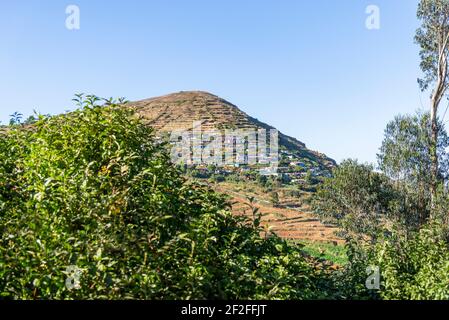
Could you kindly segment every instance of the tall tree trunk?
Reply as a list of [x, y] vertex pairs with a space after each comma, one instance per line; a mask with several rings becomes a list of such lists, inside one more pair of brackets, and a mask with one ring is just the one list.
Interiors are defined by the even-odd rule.
[[431, 204], [432, 208], [433, 208], [437, 191], [438, 183], [438, 176], [439, 166], [437, 150], [438, 138], [438, 129], [437, 116], [438, 104], [440, 103], [432, 100], [431, 114], [430, 118], [431, 124], [431, 137], [430, 148], [431, 170], [431, 200], [432, 200]]
[[448, 44], [449, 34], [446, 35], [444, 43], [440, 47], [439, 52], [438, 67], [437, 82], [431, 98], [431, 110], [430, 114], [431, 130], [430, 152], [431, 166], [431, 207], [434, 207], [438, 184], [439, 176], [438, 174], [439, 170], [439, 164], [437, 151], [439, 130], [438, 125], [438, 111], [439, 105], [447, 89], [447, 73], [448, 69], [447, 60], [447, 54], [446, 49]]

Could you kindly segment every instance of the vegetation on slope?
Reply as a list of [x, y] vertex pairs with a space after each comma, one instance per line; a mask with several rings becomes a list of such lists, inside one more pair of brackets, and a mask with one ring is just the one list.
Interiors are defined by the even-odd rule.
[[[3, 298], [24, 299], [213, 299], [304, 299], [321, 296], [316, 285], [316, 272], [305, 260], [301, 251], [275, 236], [261, 237], [260, 219], [249, 220], [232, 215], [226, 202], [221, 196], [202, 186], [186, 183], [177, 168], [171, 165], [164, 147], [155, 143], [153, 131], [111, 100], [101, 107], [97, 98], [79, 96], [78, 102], [80, 109], [74, 113], [53, 117], [41, 117], [30, 130], [16, 124], [0, 137], [0, 293]], [[67, 285], [70, 269], [75, 267], [80, 270], [79, 282], [73, 287]]]
[[[436, 195], [432, 196], [431, 187], [434, 183], [428, 173], [432, 165], [430, 149], [432, 145], [428, 138], [430, 129], [428, 114], [418, 114], [413, 116], [399, 116], [389, 123], [385, 132], [385, 137], [379, 156], [379, 171], [374, 171], [372, 166], [359, 163], [353, 160], [344, 161], [334, 172], [334, 176], [328, 179], [321, 185], [315, 198], [315, 207], [324, 219], [330, 219], [338, 224], [346, 233], [349, 263], [340, 281], [341, 295], [349, 297], [372, 297], [388, 299], [449, 299], [449, 226], [448, 221], [449, 193], [447, 189], [447, 171], [449, 139], [443, 126], [440, 124], [438, 149], [439, 161], [438, 187]], [[379, 288], [369, 291], [362, 283], [367, 277], [366, 269], [371, 266], [379, 268]], [[354, 284], [349, 286], [344, 283]]]

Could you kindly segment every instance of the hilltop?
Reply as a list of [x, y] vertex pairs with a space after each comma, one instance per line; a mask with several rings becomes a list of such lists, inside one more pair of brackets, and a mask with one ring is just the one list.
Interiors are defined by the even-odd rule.
[[[163, 96], [127, 103], [130, 107], [135, 108], [137, 112], [147, 124], [151, 126], [158, 132], [171, 132], [177, 130], [191, 130], [193, 122], [201, 121], [203, 129], [233, 129], [262, 128], [267, 130], [275, 128], [257, 119], [250, 116], [235, 105], [217, 96], [207, 92], [199, 91], [181, 91], [181, 92], [170, 94]], [[303, 161], [305, 167], [313, 169], [317, 171], [327, 171], [337, 164], [334, 160], [321, 153], [314, 151], [308, 149], [304, 143], [292, 137], [285, 135], [279, 132], [279, 145], [281, 153], [283, 159], [297, 160], [297, 162]]]
[[[276, 176], [268, 179], [259, 175], [253, 166], [240, 166], [236, 168], [227, 166], [221, 168], [198, 166], [191, 167], [185, 171], [186, 176], [201, 183], [205, 183], [220, 193], [227, 194], [230, 198], [233, 212], [238, 215], [242, 214], [247, 215], [251, 213], [247, 208], [247, 199], [252, 198], [264, 214], [261, 222], [283, 238], [295, 240], [316, 241], [338, 243], [342, 241], [334, 233], [338, 230], [331, 226], [322, 224], [309, 209], [308, 200], [323, 176], [330, 176], [332, 168], [337, 164], [334, 160], [321, 153], [308, 149], [305, 143], [279, 132], [279, 145], [280, 161]], [[260, 129], [270, 130], [275, 128], [249, 115], [237, 106], [215, 95], [201, 91], [180, 92], [134, 102], [129, 102], [128, 106], [134, 109], [144, 122], [155, 129], [160, 136], [173, 131], [191, 131], [194, 122], [201, 122], [203, 130], [213, 129], [217, 130]]]

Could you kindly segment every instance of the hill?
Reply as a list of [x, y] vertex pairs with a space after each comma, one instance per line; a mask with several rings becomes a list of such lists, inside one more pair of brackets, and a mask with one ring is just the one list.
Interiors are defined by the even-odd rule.
[[[263, 214], [262, 223], [283, 238], [295, 240], [319, 241], [337, 243], [342, 242], [335, 234], [336, 229], [332, 226], [322, 224], [314, 215], [307, 204], [311, 194], [323, 176], [329, 176], [336, 162], [325, 155], [307, 148], [305, 143], [279, 132], [279, 165], [276, 178], [262, 179], [251, 166], [215, 168], [193, 166], [185, 172], [190, 179], [204, 182], [220, 193], [226, 194], [231, 198], [232, 209], [235, 214], [247, 214], [246, 205], [248, 197], [255, 199]], [[181, 92], [134, 102], [129, 102], [128, 106], [135, 109], [145, 123], [154, 128], [160, 136], [173, 131], [191, 131], [194, 122], [201, 122], [202, 130], [213, 129], [217, 130], [256, 129], [262, 128], [268, 131], [275, 128], [249, 115], [233, 104], [215, 95], [200, 91]], [[274, 192], [280, 200], [276, 205], [272, 204], [270, 198]]]
[[[182, 91], [177, 93], [170, 94], [163, 96], [127, 103], [130, 107], [134, 108], [147, 124], [152, 126], [157, 132], [171, 132], [177, 130], [188, 130], [192, 128], [193, 122], [202, 121], [202, 129], [245, 129], [250, 128], [275, 129], [275, 128], [248, 115], [235, 105], [215, 95], [206, 92], [198, 91], [190, 91], [186, 92]], [[299, 162], [308, 168], [313, 169], [317, 172], [327, 171], [337, 164], [334, 160], [321, 153], [314, 151], [308, 149], [304, 143], [292, 137], [283, 134], [279, 131], [279, 147], [284, 164], [288, 164], [288, 159]]]

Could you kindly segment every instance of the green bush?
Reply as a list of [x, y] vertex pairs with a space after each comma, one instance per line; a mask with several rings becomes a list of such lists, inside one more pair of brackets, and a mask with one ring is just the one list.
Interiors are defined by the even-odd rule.
[[[352, 242], [347, 243], [346, 248], [348, 263], [345, 268], [331, 276], [332, 284], [330, 292], [334, 291], [334, 296], [353, 299], [416, 300], [449, 300], [449, 284], [448, 280], [449, 270], [449, 250], [446, 240], [442, 237], [441, 226], [437, 225], [428, 225], [412, 235], [407, 239], [401, 234], [392, 234], [379, 237], [375, 245], [371, 245]], [[380, 288], [368, 289], [366, 285], [368, 278], [367, 267], [378, 267], [380, 278]], [[373, 273], [372, 269], [369, 274]]]
[[379, 266], [381, 274], [381, 284], [380, 295], [383, 299], [430, 300], [438, 300], [449, 299], [449, 249], [447, 243], [440, 237], [441, 231], [435, 232], [434, 228], [424, 228], [411, 239], [406, 240], [399, 238], [394, 240], [390, 239], [378, 244], [375, 250], [373, 264]]
[[226, 179], [224, 178], [226, 177], [220, 174], [215, 174], [212, 176], [212, 180], [217, 183], [220, 183], [225, 181]]
[[[314, 271], [304, 259], [300, 251], [274, 236], [262, 238], [258, 220], [251, 223], [246, 219], [232, 215], [224, 198], [208, 189], [185, 181], [178, 170], [170, 162], [165, 147], [156, 142], [152, 130], [145, 126], [128, 111], [111, 101], [100, 107], [97, 98], [90, 96], [85, 100], [79, 95], [80, 110], [70, 114], [40, 119], [28, 130], [16, 125], [0, 136], [0, 293], [2, 297], [14, 299], [235, 299], [302, 299], [314, 297], [317, 289], [313, 285]], [[71, 290], [66, 283], [70, 276], [69, 265], [80, 269], [79, 287]]]

